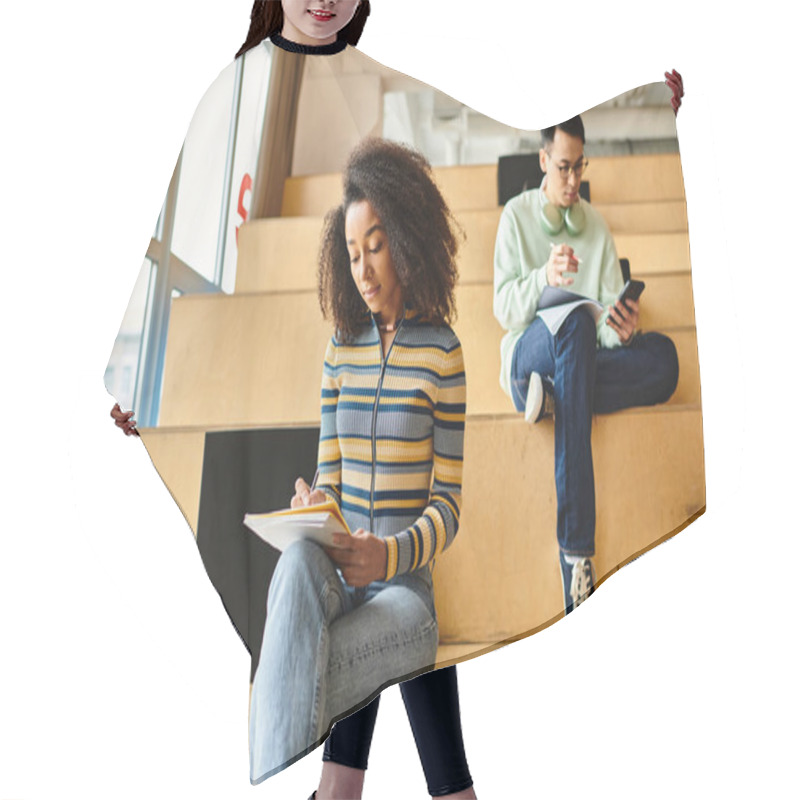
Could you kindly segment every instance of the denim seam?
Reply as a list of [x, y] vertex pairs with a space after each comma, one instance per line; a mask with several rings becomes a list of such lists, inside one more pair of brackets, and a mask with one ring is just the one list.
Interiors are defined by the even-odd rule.
[[312, 708], [311, 721], [311, 730], [315, 738], [319, 738], [324, 732], [319, 730], [320, 718], [320, 709], [323, 705], [322, 699], [326, 694], [324, 683], [327, 677], [327, 669], [319, 669], [319, 665], [327, 662], [327, 658], [324, 658], [325, 650], [329, 651], [328, 630], [333, 614], [329, 606], [329, 602], [332, 598], [338, 601], [340, 608], [340, 616], [344, 611], [345, 599], [340, 592], [326, 581], [322, 586], [317, 599], [323, 610], [324, 621], [320, 631], [317, 647], [317, 673]]
[[370, 642], [357, 652], [350, 652], [348, 658], [335, 661], [329, 660], [328, 671], [339, 671], [344, 668], [348, 668], [354, 663], [368, 660], [378, 654], [405, 649], [409, 645], [425, 640], [433, 632], [438, 632], [438, 624], [433, 619], [402, 637], [396, 636], [391, 639], [385, 638], [378, 642]]

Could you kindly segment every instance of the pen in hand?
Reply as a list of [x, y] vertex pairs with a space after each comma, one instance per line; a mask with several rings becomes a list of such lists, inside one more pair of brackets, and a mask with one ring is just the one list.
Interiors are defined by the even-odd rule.
[[[582, 259], [576, 254], [575, 254], [573, 249], [573, 255], [572, 257], [580, 264], [582, 263]], [[556, 247], [555, 243], [551, 242], [548, 244], [550, 245], [551, 251]]]
[[[295, 508], [302, 506], [309, 506], [315, 504], [310, 497], [315, 490], [319, 475], [319, 469], [316, 470], [311, 486], [308, 485], [302, 477], [298, 477], [295, 483], [295, 493], [291, 500], [290, 507]], [[324, 498], [323, 500], [319, 502], [324, 502]]]

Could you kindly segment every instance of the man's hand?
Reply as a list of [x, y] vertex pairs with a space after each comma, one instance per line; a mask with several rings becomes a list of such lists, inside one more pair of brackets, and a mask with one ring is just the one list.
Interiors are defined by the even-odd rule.
[[639, 320], [639, 304], [638, 300], [627, 299], [624, 303], [618, 299], [615, 304], [609, 307], [609, 311], [606, 322], [618, 335], [623, 344], [629, 344], [638, 326]]
[[564, 243], [556, 246], [552, 246], [550, 256], [546, 266], [547, 284], [554, 287], [570, 286], [575, 280], [566, 273], [577, 273], [579, 261], [575, 255], [573, 249]]
[[387, 565], [387, 546], [384, 540], [363, 529], [358, 529], [354, 534], [334, 533], [334, 546], [325, 548], [327, 554], [340, 569], [345, 582], [354, 587], [363, 587], [374, 581], [385, 578]]
[[670, 72], [665, 72], [666, 83], [673, 93], [671, 100], [671, 104], [676, 116], [681, 103], [681, 99], [684, 95], [682, 76], [674, 69]]
[[128, 436], [132, 435], [139, 436], [139, 432], [136, 428], [136, 421], [134, 418], [134, 411], [123, 412], [118, 403], [115, 403], [109, 415], [114, 419], [116, 425]]
[[295, 485], [295, 493], [291, 500], [290, 506], [292, 509], [324, 503], [328, 498], [324, 491], [320, 489], [311, 490], [309, 486], [302, 478], [297, 478]]

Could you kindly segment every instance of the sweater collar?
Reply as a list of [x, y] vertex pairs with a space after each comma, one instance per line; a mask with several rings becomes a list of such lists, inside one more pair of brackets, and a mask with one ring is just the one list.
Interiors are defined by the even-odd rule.
[[276, 46], [286, 51], [300, 54], [317, 55], [331, 55], [336, 54], [344, 50], [347, 46], [347, 41], [344, 39], [339, 39], [331, 44], [323, 45], [309, 45], [299, 44], [289, 40], [284, 37], [279, 33], [275, 33], [270, 38], [271, 42]]
[[[403, 315], [397, 327], [398, 332], [412, 321], [416, 321], [420, 319], [420, 313], [414, 309], [404, 306], [404, 310]], [[368, 315], [370, 336], [370, 340], [379, 340], [380, 336], [379, 326], [373, 314], [369, 313]]]
[[[404, 304], [402, 317], [398, 323], [398, 330], [408, 320], [416, 319], [419, 315], [419, 312], [409, 307]], [[376, 329], [379, 327], [374, 315], [370, 312], [369, 316]]]

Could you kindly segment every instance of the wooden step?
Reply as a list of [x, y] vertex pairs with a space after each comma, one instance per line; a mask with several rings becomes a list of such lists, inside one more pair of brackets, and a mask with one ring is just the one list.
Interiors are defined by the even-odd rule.
[[[475, 643], [475, 649], [538, 629], [563, 615], [563, 599], [557, 553], [552, 421], [530, 427], [517, 418], [469, 420], [466, 432], [461, 526], [453, 546], [436, 561], [434, 577], [441, 643]], [[623, 413], [596, 418], [593, 433], [597, 518], [595, 567], [601, 580], [636, 555], [680, 528], [705, 507], [702, 422], [700, 409], [673, 409], [651, 414]]]
[[[289, 292], [278, 294], [183, 296], [173, 302], [167, 345], [159, 426], [227, 426], [313, 423], [319, 419], [319, 393], [323, 356], [333, 328], [322, 319], [314, 292]], [[462, 286], [457, 291], [459, 318], [453, 326], [462, 342], [467, 374], [468, 414], [515, 414], [511, 402], [499, 386], [500, 342], [504, 332], [494, 318], [491, 303], [492, 289], [490, 285]], [[700, 399], [699, 369], [694, 328], [664, 328], [676, 344], [681, 370], [679, 384], [670, 404], [698, 403]]]
[[685, 200], [667, 200], [665, 201], [645, 201], [626, 203], [592, 203], [593, 207], [599, 212], [615, 235], [619, 233], [671, 233], [688, 231], [688, 221]]
[[[559, 618], [563, 610], [555, 531], [556, 510], [553, 471], [553, 421], [546, 420], [531, 427], [517, 416], [470, 417], [466, 424], [462, 514], [459, 532], [453, 546], [436, 561], [434, 576], [440, 636], [440, 664], [473, 655], [507, 639], [531, 633]], [[702, 419], [699, 407], [663, 407], [643, 413], [631, 411], [595, 418], [593, 437], [597, 516], [597, 573], [601, 581], [630, 559], [677, 530], [705, 507]], [[153, 462], [195, 532], [197, 525], [205, 429], [142, 429], [142, 437]]]
[[[468, 286], [459, 288], [457, 295], [459, 318], [453, 326], [462, 344], [467, 378], [467, 410], [469, 414], [491, 414], [514, 413], [512, 402], [501, 388], [499, 382], [500, 360], [500, 345], [504, 331], [494, 317], [491, 305], [491, 286]], [[668, 404], [700, 403], [700, 382], [695, 329], [688, 328], [660, 328], [662, 332], [670, 336], [675, 344], [678, 354], [680, 373], [678, 386]]]
[[315, 290], [317, 285], [317, 262], [323, 218], [315, 217], [270, 218], [255, 220], [245, 223], [239, 230], [235, 293], [271, 292]]
[[[592, 202], [598, 204], [685, 200], [682, 174], [679, 154], [668, 154], [616, 156], [591, 158], [586, 178], [590, 183]], [[434, 168], [434, 176], [446, 200], [453, 211], [496, 208], [497, 204], [497, 164]], [[289, 177], [285, 184], [281, 216], [323, 216], [332, 207], [340, 203], [342, 191], [341, 175], [337, 173]]]
[[634, 277], [645, 279], [646, 289], [640, 300], [640, 325], [643, 330], [661, 330], [677, 328], [695, 327], [695, 320], [693, 294], [691, 277], [688, 273], [674, 274], [652, 274], [634, 273]]
[[[618, 256], [629, 260], [632, 274], [643, 276], [652, 274], [678, 272], [690, 273], [691, 269], [689, 254], [688, 233], [677, 232], [650, 234], [614, 234]], [[466, 240], [458, 258], [460, 279], [462, 283], [493, 282], [495, 244], [499, 212], [462, 212], [458, 216], [466, 235]], [[576, 246], [574, 251], [580, 256], [580, 248]]]
[[196, 537], [197, 528], [205, 435], [205, 428], [139, 428], [141, 438], [155, 467], [187, 521]]
[[[666, 233], [615, 233], [614, 238], [619, 258], [629, 258], [632, 273], [642, 276], [668, 272], [691, 272], [688, 232], [670, 232]], [[495, 244], [501, 209], [490, 211], [465, 211], [457, 213], [457, 219], [462, 226], [466, 237], [459, 255], [459, 274], [462, 283], [493, 282]], [[580, 248], [576, 246], [575, 250], [580, 256]]]
[[442, 643], [441, 640], [437, 651], [436, 664], [436, 668], [442, 668], [456, 664], [477, 656], [485, 654], [501, 647], [506, 643], [488, 642], [448, 643]]
[[618, 234], [614, 236], [618, 257], [629, 259], [632, 274], [644, 277], [648, 275], [666, 272], [691, 272], [688, 233], [655, 233], [653, 234]]
[[[322, 219], [317, 217], [294, 217], [256, 220], [240, 228], [236, 283], [236, 293], [316, 289], [317, 262]], [[614, 234], [619, 256], [630, 259], [632, 273], [643, 276], [667, 272], [690, 272], [689, 240], [686, 232]], [[489, 282], [493, 281], [493, 264], [496, 235], [501, 209], [482, 211], [463, 211], [456, 214], [466, 237], [458, 258], [460, 281], [464, 283]]]
[[[197, 537], [198, 516], [201, 486], [205, 434], [207, 430], [191, 428], [184, 429], [142, 428], [140, 432], [145, 447], [156, 469], [188, 523], [193, 533]], [[437, 654], [437, 666], [446, 666], [495, 648], [495, 642], [479, 643], [442, 644]]]
[[680, 156], [677, 152], [668, 154], [652, 154], [592, 158], [585, 179], [590, 182], [592, 202], [599, 205], [611, 203], [627, 203], [670, 200], [685, 200], [684, 188]]
[[240, 425], [315, 422], [319, 420], [319, 397], [324, 353], [333, 328], [322, 319], [314, 293], [306, 292], [281, 295], [197, 295], [178, 298], [173, 302], [167, 342], [159, 426], [215, 426], [236, 427]]
[[[497, 207], [497, 165], [468, 165], [470, 166], [433, 168], [434, 177], [451, 211]], [[342, 178], [340, 173], [321, 174], [289, 177], [285, 182], [281, 216], [324, 216], [328, 210], [341, 202], [342, 192]]]
[[[494, 317], [491, 304], [492, 288], [486, 285], [460, 287], [457, 291], [458, 318], [453, 326], [461, 341], [465, 360], [468, 394], [468, 413], [503, 413], [511, 402], [499, 386], [500, 344], [505, 332]], [[699, 370], [695, 332], [691, 324], [693, 317], [693, 305], [676, 309], [670, 325], [651, 325], [652, 319], [645, 310], [648, 306], [643, 300], [642, 328], [652, 330], [658, 329], [671, 337], [676, 345], [680, 367], [679, 385], [669, 403], [678, 404], [700, 402]], [[687, 297], [685, 287], [668, 287], [671, 293], [664, 299], [674, 307]], [[658, 287], [647, 286], [648, 301], [658, 296]], [[681, 328], [682, 323], [690, 324]]]
[[[640, 326], [642, 330], [658, 330], [663, 331], [695, 327], [695, 321], [691, 280], [689, 274], [670, 274], [672, 275], [638, 276], [644, 278], [646, 287], [640, 301]], [[469, 321], [469, 326], [475, 328], [478, 336], [499, 334], [502, 339], [503, 330], [494, 317], [492, 308], [493, 298], [493, 285], [484, 283], [460, 286], [456, 288], [456, 301], [458, 316], [454, 328], [461, 331], [461, 322]], [[469, 331], [464, 329], [464, 334], [469, 337]]]

